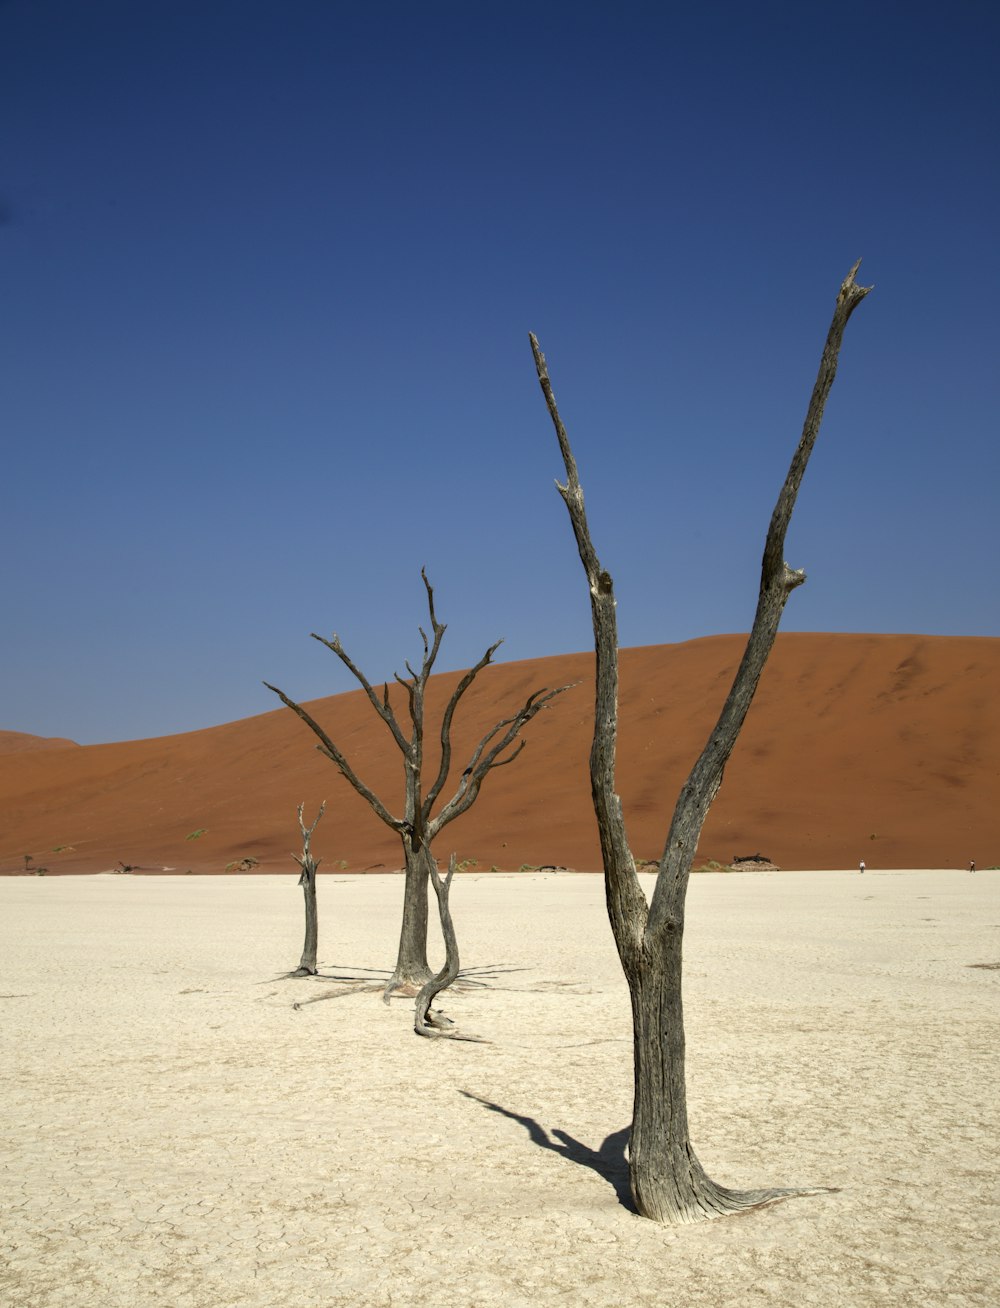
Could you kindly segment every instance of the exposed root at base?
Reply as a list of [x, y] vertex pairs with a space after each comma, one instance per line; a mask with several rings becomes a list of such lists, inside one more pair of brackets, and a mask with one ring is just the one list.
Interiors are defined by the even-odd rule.
[[423, 980], [415, 980], [411, 978], [403, 979], [392, 977], [386, 985], [382, 994], [383, 1002], [388, 1006], [393, 995], [410, 998], [415, 998], [430, 979], [431, 974], [429, 972]]
[[633, 1184], [633, 1199], [640, 1215], [664, 1225], [692, 1224], [724, 1217], [746, 1215], [788, 1199], [840, 1192], [838, 1187], [821, 1186], [807, 1187], [784, 1187], [738, 1191], [711, 1183], [703, 1192], [681, 1204], [669, 1200], [662, 1205], [645, 1203]]
[[433, 1039], [441, 1039], [462, 1042], [485, 1044], [491, 1043], [490, 1041], [478, 1036], [462, 1033], [455, 1029], [439, 1029], [422, 1023], [414, 1022], [414, 1030], [417, 1035]]

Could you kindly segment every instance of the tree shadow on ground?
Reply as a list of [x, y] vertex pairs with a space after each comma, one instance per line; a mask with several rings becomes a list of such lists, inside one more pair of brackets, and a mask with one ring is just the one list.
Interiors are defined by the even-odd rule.
[[517, 1122], [527, 1130], [532, 1143], [561, 1155], [576, 1164], [587, 1167], [594, 1171], [612, 1186], [621, 1204], [632, 1212], [636, 1210], [631, 1194], [627, 1159], [625, 1152], [631, 1128], [626, 1127], [607, 1136], [598, 1150], [593, 1150], [564, 1131], [557, 1129], [549, 1131], [533, 1118], [520, 1114], [470, 1092], [459, 1090], [463, 1096], [480, 1104], [487, 1109]]
[[455, 984], [461, 983], [471, 988], [503, 989], [495, 983], [497, 978], [514, 973], [528, 971], [526, 967], [505, 966], [498, 964], [488, 964], [475, 967], [461, 969]]
[[[374, 987], [383, 986], [387, 983], [391, 974], [389, 970], [363, 967], [345, 964], [321, 964], [316, 973], [303, 973], [296, 969], [279, 973], [266, 979], [258, 984], [271, 984], [276, 981], [288, 979], [321, 982], [357, 983], [368, 982]], [[502, 988], [495, 985], [495, 979], [506, 974], [529, 970], [521, 967], [509, 967], [493, 964], [461, 970], [452, 987], [457, 990], [479, 988]]]
[[373, 984], [379, 984], [378, 978], [385, 978], [381, 982], [382, 986], [387, 982], [391, 974], [389, 970], [362, 967], [348, 964], [329, 964], [320, 966], [315, 974], [302, 973], [295, 971], [282, 972], [271, 978], [272, 981], [286, 979], [317, 981], [358, 982], [369, 981]]
[[[263, 985], [288, 980], [299, 982], [308, 982], [328, 986], [324, 991], [294, 1003], [292, 1007], [297, 1010], [316, 1003], [342, 998], [361, 993], [383, 994], [391, 975], [388, 970], [334, 963], [320, 966], [315, 974], [297, 970], [280, 973], [257, 983]], [[478, 989], [497, 989], [496, 979], [504, 974], [528, 969], [493, 965], [462, 970], [449, 989], [455, 995]], [[413, 1000], [416, 990], [409, 986], [398, 986], [392, 998]], [[335, 988], [329, 988], [331, 982]]]

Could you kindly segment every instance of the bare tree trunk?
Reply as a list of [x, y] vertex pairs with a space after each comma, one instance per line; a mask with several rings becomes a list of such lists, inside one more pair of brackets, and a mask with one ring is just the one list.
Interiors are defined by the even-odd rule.
[[317, 975], [318, 915], [316, 893], [316, 875], [320, 860], [313, 859], [310, 847], [311, 838], [325, 810], [324, 801], [312, 826], [306, 827], [303, 820], [304, 802], [298, 806], [298, 818], [303, 841], [302, 855], [292, 855], [302, 868], [299, 883], [303, 888], [305, 916], [305, 932], [303, 950], [299, 966], [293, 976]]
[[700, 833], [750, 705], [790, 592], [805, 581], [805, 573], [790, 569], [784, 559], [785, 536], [805, 469], [817, 438], [825, 404], [835, 376], [843, 332], [850, 315], [870, 289], [855, 284], [856, 264], [841, 286], [802, 433], [772, 515], [764, 547], [757, 610], [745, 653], [718, 721], [677, 798], [651, 902], [646, 902], [628, 843], [620, 799], [615, 790], [618, 707], [618, 634], [613, 579], [602, 567], [590, 535], [576, 463], [554, 397], [544, 357], [534, 336], [530, 337], [538, 375], [566, 468], [566, 484], [556, 483], [566, 505], [589, 586], [596, 651], [595, 722], [590, 764], [593, 803], [601, 840], [609, 918], [630, 991], [634, 1032], [634, 1104], [629, 1159], [632, 1194], [640, 1214], [667, 1224], [690, 1222], [764, 1204], [788, 1195], [818, 1193], [816, 1189], [767, 1189], [735, 1192], [718, 1185], [705, 1174], [690, 1143], [686, 1110], [684, 1026], [682, 1004], [682, 945], [687, 884]]
[[392, 993], [397, 992], [413, 996], [426, 984], [432, 975], [427, 957], [428, 903], [428, 882], [433, 859], [426, 844], [415, 850], [411, 841], [403, 839], [405, 866], [404, 899], [402, 922], [395, 970], [383, 993], [384, 1002], [389, 1003]]
[[788, 1196], [820, 1192], [801, 1188], [734, 1191], [719, 1185], [705, 1173], [690, 1141], [686, 1108], [685, 1049], [681, 980], [682, 935], [675, 932], [653, 966], [646, 968], [631, 989], [634, 1035], [634, 1104], [629, 1149], [630, 1186], [639, 1213], [663, 1224], [690, 1223], [754, 1207]]
[[316, 892], [316, 870], [314, 865], [308, 868], [303, 868], [299, 881], [304, 893], [305, 927], [304, 945], [297, 975], [317, 975], [318, 923]]

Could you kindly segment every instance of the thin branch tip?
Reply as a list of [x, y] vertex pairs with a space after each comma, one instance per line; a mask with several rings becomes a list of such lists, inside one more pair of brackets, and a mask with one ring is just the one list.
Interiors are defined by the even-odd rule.
[[541, 379], [548, 380], [547, 373], [547, 368], [545, 356], [541, 349], [537, 338], [534, 334], [529, 332], [529, 339], [535, 363], [537, 375]]
[[855, 278], [862, 261], [860, 257], [851, 268], [840, 288], [838, 300], [851, 300], [850, 309], [852, 312], [858, 303], [874, 289], [873, 285], [865, 286], [856, 282]]

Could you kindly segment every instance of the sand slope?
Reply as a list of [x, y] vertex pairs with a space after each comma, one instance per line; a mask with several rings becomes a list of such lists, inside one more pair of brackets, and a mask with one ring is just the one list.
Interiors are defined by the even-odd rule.
[[[959, 866], [1000, 862], [1000, 639], [792, 633], [781, 634], [702, 838], [701, 858], [723, 860], [761, 850], [782, 867], [898, 866]], [[296, 804], [303, 799], [310, 810], [328, 797], [329, 809], [313, 843], [329, 869], [343, 859], [351, 871], [400, 866], [397, 841], [313, 747], [312, 736], [287, 709], [222, 726], [160, 739], [97, 746], [36, 749], [0, 756], [1, 870], [16, 871], [27, 853], [53, 871], [93, 871], [125, 864], [218, 872], [234, 860], [254, 855], [265, 870], [294, 869], [288, 853], [297, 844]], [[592, 870], [600, 864], [586, 772], [591, 726], [593, 655], [588, 653], [497, 666], [486, 671], [466, 698], [456, 729], [456, 774], [481, 733], [539, 686], [581, 683], [531, 724], [523, 757], [490, 777], [476, 806], [443, 834], [442, 859], [452, 849], [486, 868], [552, 864]], [[626, 649], [622, 656], [620, 786], [634, 851], [639, 858], [658, 857], [678, 788], [718, 713], [743, 647], [742, 636], [719, 636], [676, 645]], [[312, 709], [367, 781], [395, 809], [401, 804], [401, 765], [388, 734], [360, 692], [313, 702]], [[433, 679], [429, 704], [440, 706], [459, 674]], [[402, 715], [402, 690], [392, 691]]]
[[694, 878], [689, 895], [685, 978], [691, 1135], [708, 1172], [728, 1185], [823, 1184], [839, 1191], [696, 1227], [670, 1231], [635, 1216], [625, 1202], [624, 1131], [630, 1118], [631, 1046], [628, 997], [606, 921], [600, 878], [526, 875], [461, 877], [451, 896], [470, 983], [442, 1005], [461, 1025], [492, 1044], [432, 1043], [412, 1035], [412, 1004], [353, 989], [382, 977], [394, 956], [401, 884], [398, 877], [327, 877], [320, 886], [320, 978], [282, 980], [301, 952], [301, 894], [289, 877], [6, 878], [0, 884], [0, 1076], [5, 1128], [0, 1145], [0, 1302], [15, 1308], [632, 1308], [692, 1305], [702, 1308], [993, 1308], [1000, 1279], [996, 1161], [1000, 1125], [995, 1080], [1000, 949], [999, 874], [909, 873], [742, 874]]
[[51, 737], [42, 737], [25, 733], [1, 730], [0, 735], [0, 755], [52, 749], [80, 748], [75, 742], [67, 738]]

